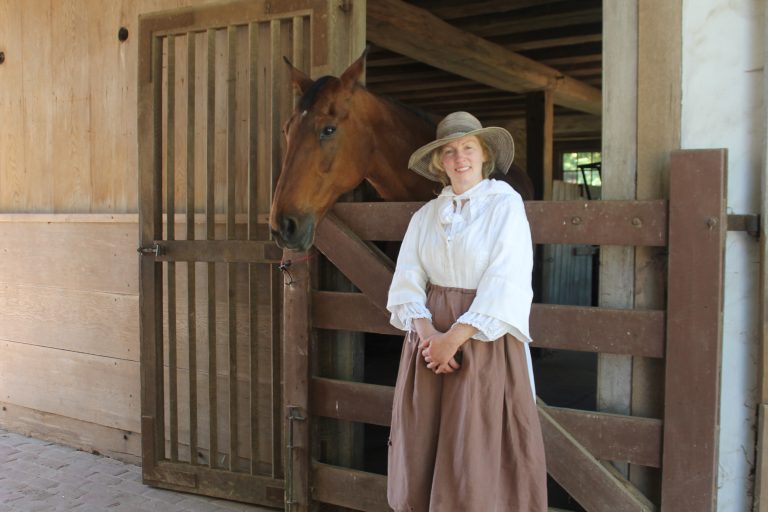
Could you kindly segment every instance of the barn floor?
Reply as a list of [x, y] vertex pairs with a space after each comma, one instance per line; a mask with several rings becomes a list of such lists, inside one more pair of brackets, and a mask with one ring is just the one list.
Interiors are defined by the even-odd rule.
[[0, 430], [0, 510], [10, 512], [51, 512], [75, 510], [79, 512], [147, 512], [152, 511], [175, 512], [275, 512], [271, 509], [154, 488], [141, 484], [141, 467], [48, 442], [39, 440]]

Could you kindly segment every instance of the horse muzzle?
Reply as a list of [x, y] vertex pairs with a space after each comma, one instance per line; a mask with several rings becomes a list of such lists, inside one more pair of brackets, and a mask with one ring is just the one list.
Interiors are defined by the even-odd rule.
[[297, 251], [307, 251], [312, 245], [314, 240], [315, 228], [315, 219], [314, 215], [308, 214], [303, 215], [279, 215], [276, 220], [277, 226], [271, 224], [271, 232], [277, 243], [282, 248]]

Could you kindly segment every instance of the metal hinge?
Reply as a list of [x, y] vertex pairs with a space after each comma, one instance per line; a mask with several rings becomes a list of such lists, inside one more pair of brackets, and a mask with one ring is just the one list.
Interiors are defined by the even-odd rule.
[[760, 235], [760, 228], [761, 220], [759, 214], [729, 214], [727, 217], [727, 231], [745, 231], [750, 235], [758, 239]]
[[163, 254], [163, 248], [159, 244], [155, 243], [149, 246], [142, 246], [137, 249], [137, 252], [142, 255], [147, 255], [152, 254], [156, 257]]

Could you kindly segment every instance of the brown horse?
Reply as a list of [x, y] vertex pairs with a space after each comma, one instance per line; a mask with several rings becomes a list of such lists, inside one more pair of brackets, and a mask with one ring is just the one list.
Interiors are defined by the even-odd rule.
[[[314, 81], [286, 61], [290, 68], [293, 84], [301, 95], [296, 109], [284, 127], [287, 146], [270, 213], [270, 227], [279, 246], [295, 250], [307, 250], [313, 242], [316, 225], [340, 196], [367, 180], [384, 201], [420, 201], [434, 198], [439, 185], [409, 170], [406, 163], [414, 150], [435, 138], [435, 125], [427, 117], [394, 102], [369, 92], [360, 82], [365, 64], [365, 53], [337, 78], [326, 76]], [[527, 199], [532, 198], [532, 184], [523, 170], [513, 166], [506, 179]]]

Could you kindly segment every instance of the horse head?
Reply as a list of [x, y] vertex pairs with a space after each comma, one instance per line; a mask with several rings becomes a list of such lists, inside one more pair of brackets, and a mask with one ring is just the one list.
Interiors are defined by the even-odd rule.
[[364, 89], [360, 81], [365, 63], [365, 53], [338, 77], [326, 76], [314, 81], [297, 69], [286, 59], [294, 86], [301, 95], [296, 108], [283, 129], [287, 144], [281, 172], [277, 183], [270, 214], [270, 228], [278, 244], [283, 247], [295, 250], [305, 250], [312, 246], [316, 224], [341, 195], [356, 188], [366, 178], [367, 160], [371, 153], [373, 142], [365, 136], [365, 124], [355, 106], [360, 91]]

